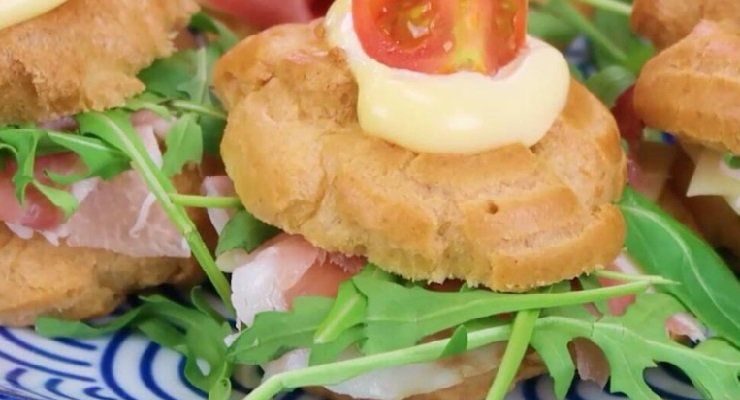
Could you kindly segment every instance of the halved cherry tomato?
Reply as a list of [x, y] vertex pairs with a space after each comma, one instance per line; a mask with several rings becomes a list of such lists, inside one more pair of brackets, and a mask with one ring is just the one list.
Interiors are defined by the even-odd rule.
[[355, 29], [366, 53], [371, 57], [388, 66], [435, 74], [445, 74], [463, 70], [492, 74], [515, 58], [525, 41], [528, 0], [354, 0], [352, 10]]
[[254, 27], [263, 28], [282, 23], [299, 22], [306, 22], [324, 15], [334, 0], [200, 0], [208, 7], [234, 16], [242, 22]]

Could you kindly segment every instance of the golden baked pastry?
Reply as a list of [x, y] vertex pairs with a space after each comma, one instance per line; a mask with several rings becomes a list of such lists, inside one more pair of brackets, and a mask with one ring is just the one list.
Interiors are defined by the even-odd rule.
[[685, 139], [719, 151], [740, 154], [740, 25], [729, 23], [717, 23], [705, 21], [700, 24], [689, 36], [659, 54], [645, 65], [635, 86], [634, 99], [635, 111], [648, 126], [671, 132]]
[[[137, 258], [119, 254], [106, 250], [52, 245], [38, 234], [28, 240], [19, 238], [0, 222], [0, 326], [23, 326], [32, 325], [38, 316], [54, 316], [72, 319], [81, 319], [106, 315], [122, 302], [128, 293], [167, 283], [184, 286], [196, 285], [203, 277], [202, 268], [191, 258]], [[174, 179], [179, 191], [183, 193], [198, 193], [202, 176], [192, 171], [188, 171]], [[189, 210], [189, 215], [211, 244], [216, 238], [204, 210]]]
[[100, 110], [121, 105], [130, 97], [144, 90], [144, 85], [136, 77], [139, 71], [148, 66], [156, 59], [170, 56], [175, 49], [173, 43], [174, 35], [188, 24], [190, 15], [197, 10], [197, 4], [191, 0], [71, 0], [49, 13], [0, 31], [0, 124], [45, 121], [91, 109]]
[[328, 47], [319, 21], [311, 25], [288, 25], [274, 28], [245, 40], [220, 61], [215, 72], [216, 91], [231, 111], [221, 150], [226, 167], [246, 208], [259, 218], [290, 233], [302, 234], [318, 248], [366, 257], [383, 268], [410, 279], [438, 281], [453, 277], [501, 291], [522, 291], [580, 275], [612, 261], [623, 245], [624, 223], [621, 214], [611, 202], [619, 198], [625, 182], [625, 160], [614, 118], [582, 85], [573, 82], [567, 106], [544, 139], [531, 149], [518, 144], [475, 155], [448, 155], [416, 154], [361, 132], [356, 115], [357, 86], [340, 51]]
[[633, 12], [631, 18], [631, 22], [634, 30], [650, 39], [658, 48], [665, 48], [675, 43], [690, 33], [695, 26], [703, 19], [715, 21], [730, 20], [740, 24], [740, 3], [736, 0], [634, 0], [633, 5]]

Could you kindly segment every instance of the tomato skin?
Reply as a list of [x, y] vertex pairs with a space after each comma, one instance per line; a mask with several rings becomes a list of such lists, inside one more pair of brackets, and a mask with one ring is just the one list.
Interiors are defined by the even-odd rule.
[[226, 13], [234, 16], [244, 23], [257, 28], [267, 28], [276, 24], [296, 22], [307, 22], [313, 19], [324, 15], [330, 6], [333, 0], [200, 0], [206, 7]]
[[356, 32], [365, 51], [369, 56], [388, 66], [435, 74], [445, 74], [463, 70], [492, 74], [515, 58], [525, 41], [526, 35], [527, 0], [354, 0], [352, 6], [352, 13]]

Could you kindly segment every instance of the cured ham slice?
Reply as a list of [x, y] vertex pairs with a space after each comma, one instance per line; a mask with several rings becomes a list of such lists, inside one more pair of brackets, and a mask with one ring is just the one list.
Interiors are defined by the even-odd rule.
[[[68, 221], [64, 222], [62, 213], [34, 188], [28, 189], [26, 207], [20, 207], [14, 195], [14, 186], [11, 179], [16, 167], [10, 164], [4, 171], [0, 171], [0, 219], [22, 238], [29, 238], [34, 232], [43, 235], [53, 246], [62, 243], [68, 246], [103, 249], [134, 257], [190, 257], [190, 251], [184, 239], [149, 190], [146, 184], [136, 171], [127, 171], [108, 181], [92, 178], [76, 183], [67, 189], [78, 199], [80, 206]], [[156, 164], [161, 165], [162, 157], [157, 136], [169, 128], [168, 122], [147, 111], [134, 113], [132, 120], [150, 156]], [[82, 171], [83, 167], [76, 155], [70, 154], [37, 157], [36, 164], [36, 177], [46, 183], [44, 172], [49, 171], [64, 175]], [[71, 122], [61, 119], [53, 123], [60, 127], [71, 126]]]
[[[184, 239], [151, 193], [145, 183], [136, 171], [127, 171], [109, 181], [100, 182], [97, 188], [81, 203], [80, 208], [65, 225], [63, 229], [67, 233], [66, 244], [72, 247], [87, 247], [104, 249], [127, 255], [138, 257], [190, 257], [190, 251]], [[161, 164], [162, 157], [154, 131], [154, 125], [139, 125], [136, 129], [155, 163]]]
[[[206, 196], [215, 197], [231, 197], [236, 195], [232, 181], [226, 176], [209, 176], [204, 179], [201, 188], [201, 193]], [[237, 209], [209, 208], [207, 211], [211, 223], [218, 234], [220, 234], [230, 219], [235, 213]]]
[[201, 0], [206, 6], [225, 13], [233, 15], [245, 23], [258, 28], [266, 28], [278, 24], [296, 22], [307, 22], [313, 19], [324, 15], [334, 0]]
[[232, 279], [232, 300], [236, 309], [238, 321], [248, 326], [252, 324], [256, 314], [266, 311], [284, 311], [289, 309], [295, 297], [312, 295], [335, 296], [340, 284], [359, 270], [357, 266], [358, 262], [348, 258], [329, 257], [326, 252], [313, 246], [300, 236], [281, 234], [269, 241], [249, 255], [241, 266], [235, 270]]

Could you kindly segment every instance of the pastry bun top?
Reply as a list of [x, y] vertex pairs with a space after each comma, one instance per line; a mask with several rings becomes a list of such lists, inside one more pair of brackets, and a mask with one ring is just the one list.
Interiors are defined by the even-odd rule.
[[215, 75], [216, 92], [231, 111], [221, 150], [225, 165], [246, 208], [255, 216], [290, 233], [302, 234], [312, 243], [327, 250], [365, 256], [380, 267], [411, 279], [438, 281], [453, 277], [501, 291], [522, 291], [577, 276], [612, 261], [623, 246], [624, 226], [621, 214], [611, 202], [619, 198], [625, 182], [625, 160], [615, 122], [608, 110], [580, 84], [572, 83], [567, 106], [544, 139], [531, 148], [513, 145], [474, 155], [417, 154], [361, 132], [356, 116], [357, 86], [340, 52], [327, 46], [319, 23], [281, 26], [244, 40], [219, 62]]

